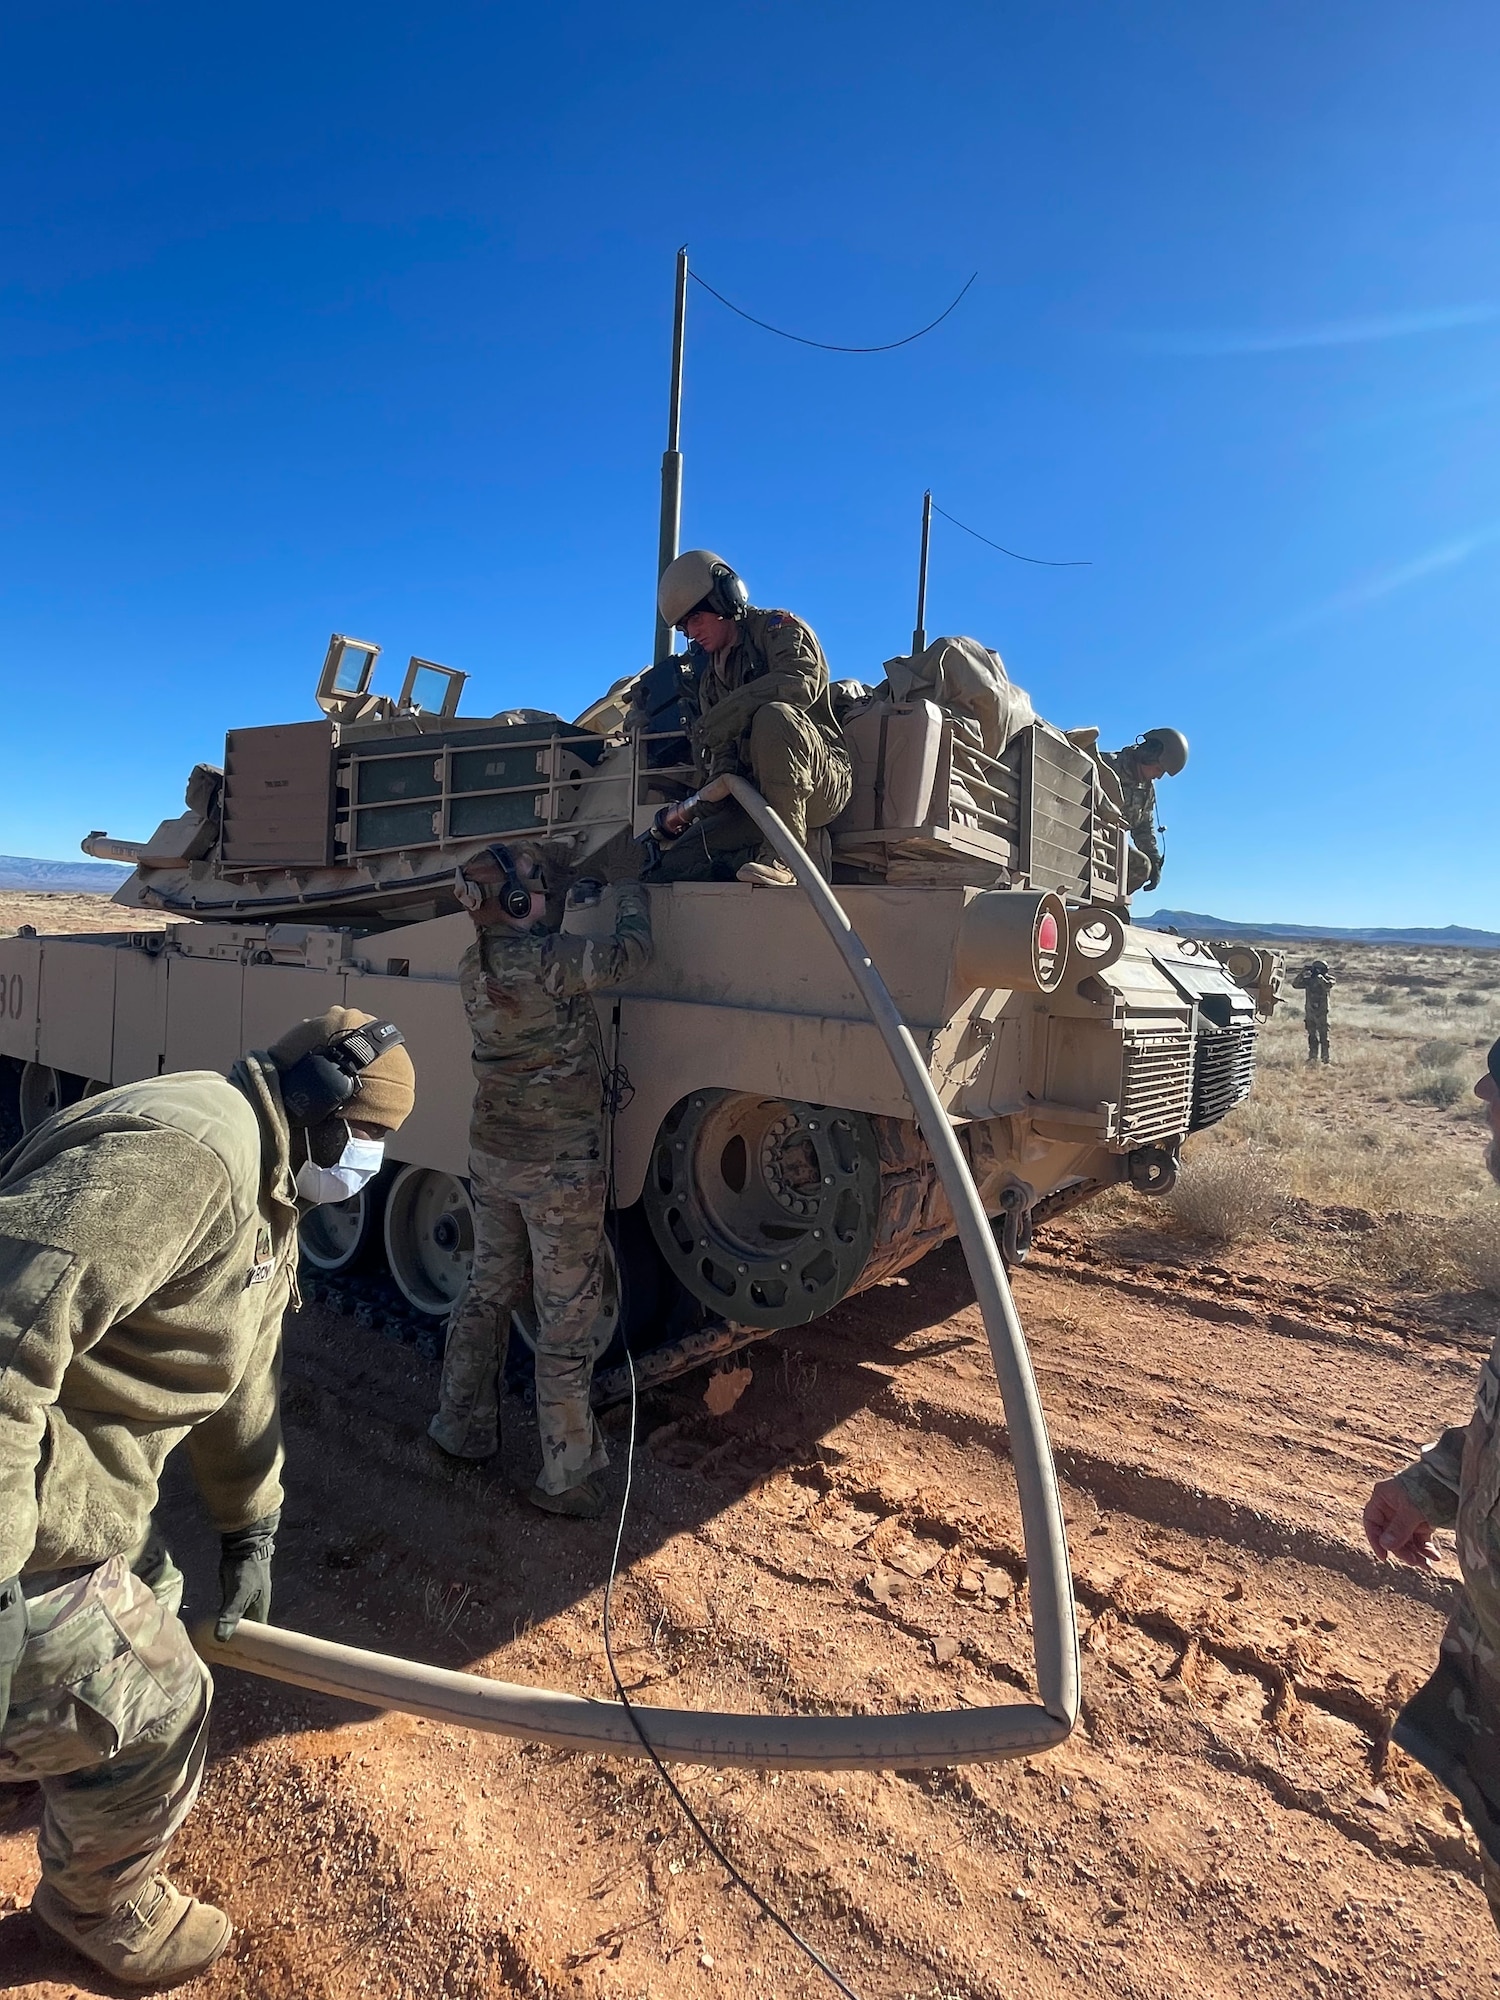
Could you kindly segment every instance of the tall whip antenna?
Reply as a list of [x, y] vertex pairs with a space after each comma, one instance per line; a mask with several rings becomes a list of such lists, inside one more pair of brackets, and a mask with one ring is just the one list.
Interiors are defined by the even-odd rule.
[[931, 523], [933, 507], [931, 490], [924, 492], [915, 629], [913, 633], [912, 646], [913, 656], [922, 652], [926, 649], [925, 616]]
[[[667, 444], [662, 459], [658, 579], [678, 554], [680, 530], [682, 485], [682, 458], [680, 440], [686, 305], [689, 271], [687, 245], [677, 252], [674, 324]], [[675, 634], [657, 609], [653, 661], [667, 658], [675, 648]]]

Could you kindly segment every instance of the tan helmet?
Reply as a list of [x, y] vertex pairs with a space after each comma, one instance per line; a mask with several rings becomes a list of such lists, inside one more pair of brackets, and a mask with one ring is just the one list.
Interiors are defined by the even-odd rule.
[[658, 588], [658, 609], [665, 624], [676, 626], [701, 604], [724, 618], [739, 619], [749, 604], [746, 587], [733, 568], [710, 550], [691, 550], [678, 555], [662, 573]]
[[1179, 775], [1188, 761], [1188, 743], [1184, 734], [1174, 728], [1157, 728], [1147, 732], [1140, 738], [1138, 747], [1145, 761], [1164, 764], [1166, 775]]

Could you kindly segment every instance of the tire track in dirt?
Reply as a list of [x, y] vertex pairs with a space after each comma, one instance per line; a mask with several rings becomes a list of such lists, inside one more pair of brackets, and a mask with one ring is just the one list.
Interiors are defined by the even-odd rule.
[[[1105, 1993], [1154, 2000], [1193, 1995], [1489, 1993], [1490, 1933], [1465, 1837], [1432, 1782], [1387, 1743], [1391, 1708], [1431, 1664], [1443, 1588], [1382, 1578], [1355, 1541], [1361, 1482], [1393, 1460], [1393, 1441], [1465, 1397], [1473, 1356], [1425, 1338], [1353, 1345], [1343, 1321], [1306, 1339], [1192, 1310], [1156, 1285], [1149, 1301], [1069, 1273], [1026, 1270], [1017, 1284], [1058, 1446], [1084, 1635], [1084, 1722], [1050, 1757], [907, 1777], [681, 1772], [682, 1783], [729, 1850], [871, 2000]], [[916, 1275], [751, 1353], [755, 1383], [726, 1419], [710, 1418], [689, 1382], [651, 1401], [618, 1609], [622, 1668], [645, 1702], [821, 1710], [1009, 1700], [1032, 1676], [1024, 1560], [1000, 1409], [978, 1323], [951, 1269], [935, 1258]], [[707, 1864], [650, 1771], [365, 1714], [226, 1673], [210, 1786], [182, 1842], [182, 1874], [228, 1899], [245, 1937], [199, 1988], [207, 2000], [410, 2000], [427, 1995], [804, 1996], [821, 1989]], [[538, 1521], [511, 1492], [530, 1475], [529, 1418], [512, 1408], [499, 1468], [451, 1469], [421, 1439], [436, 1371], [330, 1313], [307, 1313], [288, 1330], [289, 1499], [277, 1608], [288, 1624], [510, 1678], [607, 1693], [597, 1627], [610, 1529]], [[192, 1545], [185, 1513], [172, 1529], [195, 1589], [211, 1588], [212, 1548]], [[26, 1841], [0, 1836], [0, 1891], [25, 1892]], [[37, 1995], [76, 1994], [71, 1968], [35, 1961]]]

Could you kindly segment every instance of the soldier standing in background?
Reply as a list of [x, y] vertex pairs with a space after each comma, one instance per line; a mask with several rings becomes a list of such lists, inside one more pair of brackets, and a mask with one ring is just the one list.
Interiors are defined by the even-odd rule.
[[1304, 992], [1304, 1018], [1308, 1042], [1307, 1063], [1329, 1063], [1329, 999], [1336, 981], [1325, 962], [1319, 959], [1311, 962], [1294, 979], [1293, 988]]
[[[1480, 1846], [1483, 1884], [1492, 1916], [1500, 1927], [1500, 1513], [1500, 1344], [1498, 1340], [1480, 1375], [1476, 1404], [1469, 1424], [1448, 1429], [1410, 1466], [1373, 1487], [1362, 1522], [1377, 1561], [1396, 1560], [1426, 1571], [1436, 1566], [1433, 1527], [1454, 1527], [1463, 1587], [1441, 1643], [1439, 1664], [1430, 1679], [1399, 1712], [1391, 1739], [1433, 1773], [1458, 1799]], [[1486, 1071], [1474, 1088], [1486, 1109], [1490, 1135], [1485, 1161], [1492, 1177], [1500, 1182], [1500, 1044], [1489, 1050]]]
[[1158, 836], [1155, 780], [1180, 774], [1189, 758], [1186, 736], [1174, 729], [1162, 728], [1146, 732], [1135, 744], [1114, 752], [1100, 752], [1101, 761], [1116, 774], [1123, 796], [1123, 805], [1132, 843], [1148, 864], [1148, 870], [1141, 882], [1129, 884], [1130, 889], [1154, 890], [1159, 884], [1164, 862]]
[[[748, 777], [804, 847], [810, 832], [830, 825], [847, 806], [852, 792], [852, 769], [832, 704], [827, 662], [812, 630], [789, 612], [752, 608], [740, 576], [710, 551], [696, 550], [679, 555], [662, 574], [657, 597], [662, 619], [687, 634], [696, 657], [699, 718], [692, 735], [702, 782], [729, 773]], [[756, 849], [735, 871], [740, 881], [791, 886], [795, 878], [737, 805], [729, 804], [698, 826], [687, 850], [667, 849], [662, 872], [665, 877], [713, 876], [716, 855]], [[661, 817], [661, 830], [671, 837], [684, 831], [669, 809]]]
[[594, 1476], [608, 1461], [590, 1406], [596, 1327], [602, 1307], [601, 1252], [608, 1187], [604, 1143], [604, 1059], [592, 992], [631, 978], [652, 958], [647, 892], [632, 883], [617, 888], [615, 936], [607, 941], [563, 934], [546, 923], [543, 877], [535, 851], [496, 845], [460, 868], [456, 888], [479, 933], [460, 961], [460, 982], [472, 1035], [476, 1089], [471, 1126], [470, 1178], [475, 1210], [475, 1245], [469, 1283], [449, 1322], [438, 1409], [428, 1429], [433, 1442], [454, 1458], [485, 1459], [498, 1448], [498, 1400], [513, 1311], [523, 1301], [529, 1252], [537, 1323], [536, 1398], [543, 1464], [530, 1501], [548, 1512], [593, 1519], [603, 1510], [603, 1490]]
[[102, 1093], [48, 1119], [7, 1156], [0, 1180], [0, 1681], [0, 1783], [38, 1782], [44, 1802], [33, 1918], [122, 1983], [173, 1986], [213, 1964], [232, 1935], [224, 1912], [179, 1891], [157, 1868], [198, 1795], [213, 1684], [178, 1615], [184, 1582], [151, 1524], [164, 1460], [182, 1442], [221, 1541], [219, 1638], [270, 1612], [270, 1567], [283, 1497], [278, 1387], [281, 1321], [295, 1278], [299, 1205], [346, 1199], [380, 1169], [385, 1133], [400, 1126], [414, 1103], [413, 1067], [394, 1026], [339, 1007], [241, 1059], [227, 1077], [199, 1072], [152, 1077]]

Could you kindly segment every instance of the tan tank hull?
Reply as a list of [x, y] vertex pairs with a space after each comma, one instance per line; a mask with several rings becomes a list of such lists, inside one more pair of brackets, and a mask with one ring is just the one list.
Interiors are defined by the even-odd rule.
[[[673, 1281], [715, 1318], [762, 1328], [796, 1323], [912, 1262], [953, 1228], [904, 1092], [840, 960], [796, 889], [686, 882], [652, 890], [656, 958], [644, 976], [599, 1009], [605, 1046], [627, 1081], [614, 1129], [616, 1207], [637, 1217], [637, 1242], [653, 1242]], [[1119, 926], [1093, 962], [1075, 952], [1055, 992], [977, 985], [1013, 891], [846, 885], [839, 895], [906, 1018], [944, 1106], [961, 1130], [986, 1207], [1020, 1249], [1030, 1214], [1131, 1177], [1145, 1187], [1169, 1185], [1179, 1141], [1248, 1091], [1256, 1026], [1252, 1001], [1202, 945]], [[24, 1123], [89, 1090], [164, 1071], [227, 1068], [243, 1048], [267, 1044], [292, 1020], [344, 1003], [396, 1020], [407, 1036], [419, 1077], [418, 1107], [389, 1147], [401, 1168], [385, 1218], [385, 1251], [401, 1291], [418, 1310], [440, 1315], [461, 1284], [469, 1232], [464, 1186], [472, 1076], [456, 966], [470, 930], [456, 915], [367, 935], [322, 927], [183, 924], [155, 933], [0, 939], [0, 1057], [8, 1058]], [[316, 1266], [335, 1272], [369, 1252], [378, 1218], [361, 1202], [351, 1216], [320, 1210], [310, 1250]], [[568, 919], [571, 928], [608, 930], [613, 897]]]

